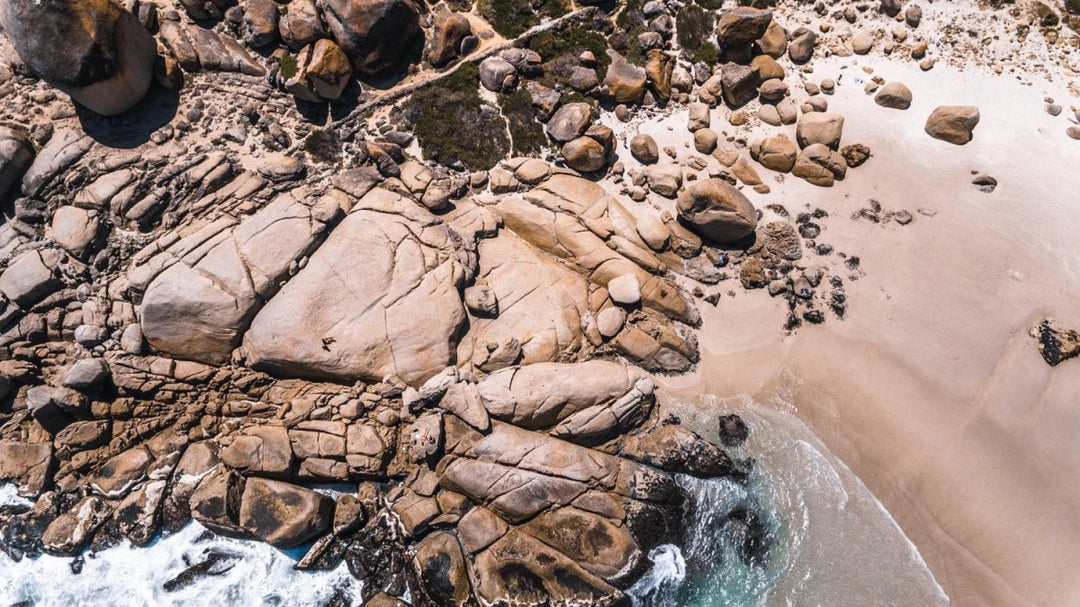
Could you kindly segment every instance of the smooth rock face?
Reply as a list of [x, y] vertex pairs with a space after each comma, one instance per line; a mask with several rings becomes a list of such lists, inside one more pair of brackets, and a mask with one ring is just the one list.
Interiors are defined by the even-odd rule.
[[740, 6], [722, 11], [716, 27], [717, 40], [721, 48], [746, 45], [750, 44], [763, 36], [772, 21], [772, 13], [755, 8]]
[[563, 146], [562, 153], [567, 166], [579, 172], [586, 173], [598, 171], [606, 165], [607, 155], [605, 147], [591, 137], [582, 136], [569, 142]]
[[399, 67], [406, 51], [420, 33], [419, 14], [414, 4], [409, 0], [318, 0], [324, 20], [332, 36], [350, 58], [357, 73], [367, 76], [379, 76]]
[[239, 522], [241, 527], [255, 537], [282, 549], [292, 548], [321, 534], [329, 528], [333, 515], [333, 499], [306, 488], [279, 481], [252, 477], [245, 484], [239, 512]]
[[134, 107], [145, 95], [152, 81], [157, 54], [155, 40], [133, 15], [109, 0], [11, 0], [0, 5], [0, 23], [22, 60], [39, 76], [94, 112], [108, 116], [120, 114]]
[[680, 194], [677, 203], [680, 220], [701, 236], [719, 244], [728, 244], [733, 243], [753, 233], [757, 225], [757, 215], [752, 203], [740, 192], [722, 179], [706, 179], [694, 183]]
[[604, 83], [608, 90], [608, 95], [617, 103], [639, 103], [642, 99], [647, 79], [647, 74], [644, 68], [632, 64], [616, 51], [609, 49], [607, 53], [611, 59], [611, 63], [608, 68]]
[[256, 316], [242, 342], [251, 367], [289, 376], [378, 381], [387, 376], [395, 376], [416, 385], [453, 363], [458, 331], [465, 317], [461, 296], [466, 271], [454, 254], [457, 235], [428, 212], [399, 195], [377, 187], [365, 196], [311, 257], [306, 267], [288, 282]]
[[12, 482], [17, 485], [19, 494], [25, 496], [35, 496], [41, 493], [46, 487], [49, 481], [49, 475], [52, 464], [52, 447], [48, 444], [29, 444], [21, 442], [7, 441], [0, 441], [0, 482]]
[[7, 298], [23, 308], [28, 308], [58, 288], [60, 284], [39, 251], [31, 250], [21, 254], [10, 262], [7, 268], [0, 276], [0, 292]]
[[932, 137], [958, 145], [964, 145], [973, 138], [973, 131], [980, 119], [979, 109], [972, 106], [938, 106], [928, 118], [925, 127], [925, 132]]
[[776, 135], [762, 140], [753, 142], [750, 149], [752, 157], [765, 167], [769, 169], [783, 173], [790, 172], [794, 166], [798, 152], [794, 143], [786, 135]]
[[658, 146], [654, 138], [647, 134], [642, 133], [634, 136], [630, 143], [630, 151], [632, 156], [640, 162], [644, 164], [651, 164], [656, 163], [659, 159], [659, 151]]
[[51, 232], [53, 239], [71, 254], [77, 257], [82, 257], [86, 254], [96, 238], [100, 224], [97, 214], [74, 206], [62, 206], [54, 213]]

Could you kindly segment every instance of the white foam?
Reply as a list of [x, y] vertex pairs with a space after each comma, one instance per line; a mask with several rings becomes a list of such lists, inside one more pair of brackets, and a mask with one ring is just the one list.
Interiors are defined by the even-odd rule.
[[653, 565], [626, 593], [631, 599], [634, 605], [638, 605], [644, 600], [658, 594], [668, 587], [674, 588], [682, 584], [686, 576], [686, 562], [679, 547], [672, 544], [666, 544], [655, 547], [651, 550], [648, 556]]
[[[199, 540], [206, 529], [194, 521], [180, 531], [143, 548], [121, 545], [93, 555], [87, 554], [81, 573], [72, 573], [72, 559], [47, 555], [15, 562], [0, 553], [0, 604], [6, 605], [26, 601], [38, 607], [100, 606], [121, 607], [178, 607], [211, 605], [300, 606], [325, 604], [339, 589], [351, 600], [345, 604], [360, 605], [360, 582], [351, 576], [345, 563], [330, 571], [295, 571], [293, 556], [262, 543], [216, 536]], [[163, 585], [193, 564], [203, 562], [211, 550], [228, 556], [210, 571], [218, 574], [203, 576], [191, 584], [169, 593]], [[7, 493], [0, 487], [0, 500]]]

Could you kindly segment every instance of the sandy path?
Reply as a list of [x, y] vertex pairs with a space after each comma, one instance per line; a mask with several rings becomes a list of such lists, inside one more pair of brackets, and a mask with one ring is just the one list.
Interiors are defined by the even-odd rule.
[[[868, 144], [876, 156], [832, 189], [818, 189], [790, 176], [781, 184], [759, 169], [774, 191], [765, 197], [746, 191], [758, 206], [782, 201], [792, 213], [819, 206], [831, 212], [819, 241], [860, 256], [865, 277], [847, 284], [849, 319], [804, 328], [793, 338], [779, 335], [785, 305], [762, 291], [722, 299], [718, 308], [704, 307], [703, 361], [695, 375], [665, 380], [675, 392], [749, 393], [762, 402], [791, 407], [853, 469], [896, 518], [957, 605], [1080, 604], [1080, 579], [1075, 574], [1080, 544], [1080, 361], [1069, 361], [1052, 370], [1042, 361], [1026, 331], [1046, 314], [1080, 326], [1080, 143], [1065, 137], [1066, 116], [1051, 117], [1041, 109], [1047, 93], [1068, 107], [1063, 85], [1025, 86], [1013, 79], [940, 67], [923, 74], [916, 66], [874, 59], [879, 75], [907, 83], [916, 97], [909, 111], [880, 109], [861, 89], [868, 76], [854, 66], [859, 57], [815, 63], [814, 79], [845, 74], [829, 108], [847, 116], [844, 141]], [[927, 137], [921, 127], [936, 104], [977, 104], [983, 117], [973, 142], [960, 148]], [[909, 227], [848, 219], [872, 197], [888, 209], [907, 209], [917, 217]], [[971, 185], [972, 171], [990, 174], [1001, 182], [994, 194], [981, 193]], [[916, 213], [921, 208], [937, 213], [930, 217]]]

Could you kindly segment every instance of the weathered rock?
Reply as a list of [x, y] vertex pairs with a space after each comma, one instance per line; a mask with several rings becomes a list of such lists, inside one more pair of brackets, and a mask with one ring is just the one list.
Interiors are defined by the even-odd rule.
[[750, 147], [751, 156], [768, 169], [784, 173], [791, 172], [799, 152], [794, 144], [786, 135], [776, 135], [762, 140], [754, 141]]
[[645, 175], [650, 189], [654, 192], [662, 196], [669, 198], [675, 198], [682, 184], [682, 169], [678, 164], [667, 162], [648, 166], [645, 170]]
[[589, 104], [582, 102], [564, 104], [556, 111], [546, 126], [546, 131], [553, 140], [562, 143], [566, 143], [584, 134], [592, 118], [592, 109]]
[[788, 54], [792, 61], [798, 64], [803, 64], [809, 61], [813, 54], [818, 35], [811, 30], [805, 27], [800, 27], [792, 33], [788, 46]]
[[1042, 320], [1040, 324], [1031, 330], [1030, 334], [1038, 340], [1038, 348], [1045, 361], [1051, 366], [1055, 366], [1066, 360], [1080, 355], [1080, 333], [1065, 327], [1058, 321], [1052, 318]]
[[[256, 316], [242, 342], [251, 366], [287, 376], [377, 381], [393, 375], [417, 386], [452, 363], [459, 329], [466, 318], [461, 296], [466, 269], [456, 255], [458, 236], [431, 213], [398, 194], [377, 187], [364, 196], [307, 263]], [[327, 289], [326, 285], [340, 285], [339, 289]]]
[[722, 49], [749, 45], [764, 36], [772, 20], [772, 13], [751, 7], [739, 6], [722, 11], [716, 27], [717, 42]]
[[54, 214], [51, 229], [51, 236], [58, 244], [75, 257], [84, 257], [89, 251], [97, 236], [100, 224], [97, 213], [73, 206], [68, 205], [58, 208]]
[[136, 17], [109, 0], [83, 0], [76, 2], [68, 0], [12, 0], [0, 6], [0, 21], [7, 36], [24, 62], [39, 76], [94, 112], [108, 116], [120, 114], [134, 107], [145, 95], [152, 81], [157, 54], [154, 40]]
[[694, 132], [694, 147], [697, 152], [704, 154], [710, 154], [717, 148], [718, 137], [717, 133], [711, 129], [707, 128], [703, 128]]
[[492, 56], [484, 60], [480, 65], [480, 82], [487, 89], [494, 92], [504, 92], [513, 89], [517, 83], [517, 72], [514, 66], [503, 58], [496, 56]]
[[316, 102], [339, 99], [350, 81], [352, 74], [352, 68], [347, 57], [340, 47], [330, 40], [322, 39], [302, 50], [297, 60], [299, 67], [296, 75], [285, 83], [286, 88], [296, 96], [309, 101]]
[[881, 88], [875, 96], [875, 102], [879, 105], [887, 108], [904, 110], [910, 107], [912, 100], [912, 93], [908, 87], [899, 82], [889, 82]]
[[711, 123], [710, 112], [710, 108], [708, 104], [703, 102], [693, 102], [689, 105], [688, 112], [688, 122], [687, 127], [690, 132], [695, 132], [698, 130], [710, 127]]
[[25, 136], [18, 132], [6, 127], [0, 127], [0, 197], [4, 196], [12, 186], [18, 182], [29, 167], [33, 158], [33, 148]]
[[133, 283], [149, 283], [142, 300], [142, 332], [152, 347], [178, 357], [219, 364], [229, 359], [241, 336], [264, 299], [269, 298], [289, 272], [291, 264], [309, 254], [328, 223], [341, 213], [337, 201], [330, 197], [313, 200], [302, 199], [304, 192], [298, 190], [278, 196], [269, 204], [234, 227], [219, 223], [212, 224], [176, 244], [175, 248], [161, 253], [146, 266], [164, 265], [168, 267], [148, 280], [137, 266], [127, 274]]
[[260, 48], [268, 45], [276, 41], [278, 30], [278, 9], [274, 0], [247, 0], [244, 7], [244, 17], [242, 26], [243, 41], [253, 48]]
[[86, 358], [76, 362], [69, 370], [63, 382], [63, 386], [87, 393], [95, 393], [104, 388], [110, 377], [110, 371], [107, 363], [102, 358]]
[[241, 435], [234, 438], [229, 446], [222, 450], [220, 456], [224, 463], [234, 469], [255, 474], [284, 476], [290, 472], [293, 459], [293, 452], [289, 435], [285, 428], [278, 426], [262, 425], [248, 428]]
[[606, 52], [611, 60], [603, 83], [607, 89], [609, 97], [616, 103], [641, 103], [647, 80], [647, 74], [644, 68], [631, 64], [620, 54], [609, 48]]
[[845, 177], [847, 168], [846, 161], [842, 155], [817, 142], [808, 146], [802, 150], [796, 160], [791, 174], [802, 178], [815, 185], [826, 187], [832, 186], [835, 180], [841, 180]]
[[607, 162], [607, 152], [602, 144], [590, 137], [582, 136], [567, 142], [562, 148], [561, 152], [568, 167], [583, 173], [588, 173], [598, 171], [604, 168]]
[[839, 148], [844, 122], [844, 117], [838, 114], [822, 112], [813, 112], [802, 116], [797, 125], [796, 138], [800, 147], [804, 148], [813, 144], [821, 144], [834, 150]]
[[658, 162], [659, 158], [659, 151], [657, 143], [653, 137], [644, 133], [639, 133], [631, 140], [629, 148], [632, 156], [643, 164], [652, 164]]
[[640, 285], [636, 277], [632, 274], [625, 274], [615, 278], [609, 282], [608, 287], [609, 293], [612, 299], [615, 303], [627, 306], [632, 306], [640, 303], [641, 297]]
[[296, 51], [323, 38], [326, 34], [314, 0], [291, 0], [288, 5], [288, 11], [279, 18], [279, 30], [282, 38], [289, 47]]
[[672, 92], [672, 82], [676, 61], [674, 57], [657, 48], [648, 50], [645, 69], [649, 83], [658, 99], [663, 100], [670, 99]]
[[332, 521], [334, 504], [331, 498], [306, 488], [275, 480], [255, 478], [246, 481], [239, 511], [239, 523], [242, 528], [255, 537], [281, 549], [292, 548], [316, 537], [328, 530]]
[[330, 34], [351, 60], [355, 71], [364, 76], [377, 76], [385, 74], [400, 67], [406, 52], [421, 33], [418, 10], [411, 0], [317, 0]]
[[679, 220], [687, 225], [697, 234], [719, 244], [728, 244], [733, 243], [753, 233], [757, 225], [757, 217], [755, 209], [748, 199], [739, 191], [722, 179], [707, 179], [696, 182], [681, 193], [678, 199]]
[[61, 284], [43, 258], [43, 252], [47, 258], [49, 253], [36, 250], [30, 250], [21, 254], [10, 262], [7, 268], [0, 276], [0, 292], [9, 300], [14, 302], [22, 308], [28, 308], [56, 290]]
[[434, 67], [442, 67], [457, 57], [463, 39], [472, 33], [469, 20], [464, 14], [448, 12], [436, 13], [434, 21], [432, 35], [427, 45], [426, 56], [429, 63]]
[[428, 535], [416, 546], [415, 563], [421, 581], [429, 598], [439, 605], [460, 606], [469, 604], [472, 597], [471, 586], [462, 549], [455, 534], [440, 531]]
[[924, 131], [932, 137], [958, 145], [963, 145], [972, 140], [974, 130], [980, 119], [978, 108], [971, 106], [939, 106], [928, 116]]
[[722, 75], [721, 79], [724, 99], [731, 108], [738, 108], [758, 97], [759, 76], [758, 71], [751, 66], [728, 63], [722, 67]]
[[111, 508], [98, 496], [87, 496], [78, 502], [73, 508], [57, 517], [46, 529], [42, 536], [42, 541], [46, 550], [55, 553], [66, 555], [75, 554], [89, 542], [93, 534], [107, 519]]
[[784, 28], [776, 20], [770, 20], [765, 32], [756, 42], [764, 55], [777, 59], [781, 57], [787, 51], [788, 41], [788, 35]]
[[865, 55], [869, 53], [875, 41], [875, 32], [868, 30], [863, 30], [856, 33], [851, 39], [852, 51], [858, 55]]
[[730, 477], [736, 474], [736, 467], [726, 453], [700, 437], [692, 431], [680, 425], [664, 425], [622, 439], [619, 451], [620, 455], [655, 467], [667, 471], [688, 474], [702, 478]]
[[42, 493], [50, 484], [53, 464], [53, 453], [51, 445], [47, 443], [28, 443], [20, 441], [0, 441], [0, 481], [14, 483], [20, 496], [33, 497]]

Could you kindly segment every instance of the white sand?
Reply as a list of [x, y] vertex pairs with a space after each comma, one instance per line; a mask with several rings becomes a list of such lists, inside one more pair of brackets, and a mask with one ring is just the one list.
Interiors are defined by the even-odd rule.
[[[792, 214], [819, 206], [831, 213], [818, 240], [860, 257], [866, 277], [844, 284], [850, 305], [847, 320], [803, 327], [794, 338], [781, 335], [785, 304], [761, 291], [723, 298], [716, 309], [703, 304], [702, 363], [694, 375], [664, 380], [675, 393], [750, 394], [763, 403], [796, 403], [798, 415], [851, 467], [896, 517], [956, 605], [1080, 604], [1080, 515], [1080, 359], [1049, 368], [1026, 331], [1047, 314], [1080, 327], [1080, 143], [1066, 138], [1067, 116], [1051, 117], [1041, 109], [1048, 93], [1068, 108], [1065, 85], [1025, 86], [1008, 76], [956, 72], [942, 65], [924, 74], [915, 65], [873, 59], [877, 74], [909, 84], [916, 98], [908, 111], [881, 109], [861, 90], [868, 76], [854, 66], [862, 57], [815, 62], [814, 80], [845, 74], [829, 108], [847, 116], [844, 143], [865, 143], [875, 156], [831, 189], [816, 188], [790, 176], [776, 184], [770, 171], [757, 167], [774, 192], [764, 197], [745, 190], [757, 206], [782, 202]], [[922, 131], [926, 116], [939, 104], [975, 104], [983, 115], [972, 142], [962, 148], [932, 139]], [[908, 209], [917, 219], [909, 226], [849, 219], [873, 197], [888, 210]], [[1000, 186], [990, 195], [971, 186], [973, 170], [996, 177]], [[916, 213], [921, 208], [937, 212], [932, 218]], [[671, 136], [688, 136], [677, 127]], [[715, 110], [714, 127], [723, 120]]]

